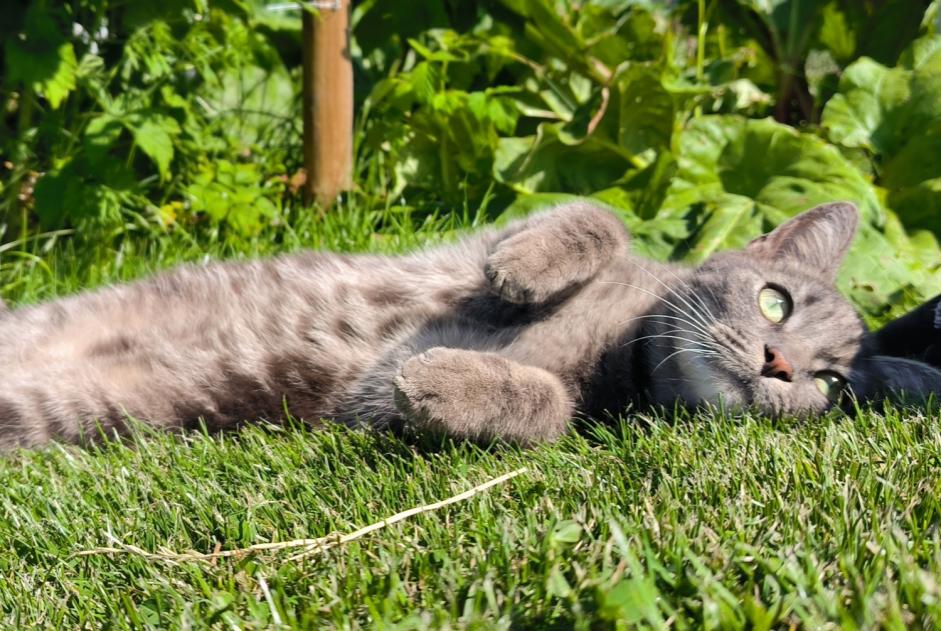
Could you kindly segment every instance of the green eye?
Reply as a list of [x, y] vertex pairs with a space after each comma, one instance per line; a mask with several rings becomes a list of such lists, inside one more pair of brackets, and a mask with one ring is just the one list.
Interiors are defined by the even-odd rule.
[[838, 375], [830, 372], [818, 372], [815, 376], [815, 383], [819, 391], [832, 402], [836, 402], [840, 397], [846, 385], [845, 379]]
[[790, 314], [792, 310], [792, 303], [790, 298], [786, 294], [779, 290], [771, 287], [765, 287], [759, 292], [758, 301], [759, 307], [763, 316], [770, 321], [775, 324], [783, 322]]

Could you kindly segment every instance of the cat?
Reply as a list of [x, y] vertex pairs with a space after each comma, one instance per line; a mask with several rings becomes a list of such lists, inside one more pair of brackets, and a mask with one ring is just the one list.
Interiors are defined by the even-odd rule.
[[806, 211], [739, 251], [718, 252], [697, 269], [647, 260], [629, 254], [629, 234], [619, 217], [588, 202], [575, 202], [495, 228], [487, 228], [454, 243], [399, 256], [358, 255], [306, 252], [257, 261], [184, 266], [149, 279], [3, 312], [0, 324], [0, 448], [39, 446], [51, 440], [70, 442], [125, 429], [128, 415], [159, 428], [205, 425], [212, 431], [255, 419], [279, 420], [286, 412], [313, 422], [325, 417], [349, 424], [450, 434], [457, 439], [502, 440], [527, 445], [559, 438], [577, 415], [596, 417], [634, 407], [716, 404], [753, 409], [772, 416], [820, 414], [854, 399], [879, 400], [897, 391], [921, 398], [941, 391], [941, 371], [915, 360], [877, 355], [878, 342], [834, 285], [834, 277], [855, 232], [859, 214], [851, 203], [831, 203]]

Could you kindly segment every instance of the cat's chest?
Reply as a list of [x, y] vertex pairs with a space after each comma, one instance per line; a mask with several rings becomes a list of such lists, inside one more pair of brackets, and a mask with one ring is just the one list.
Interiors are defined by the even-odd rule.
[[524, 327], [506, 351], [513, 358], [524, 363], [541, 367], [560, 376], [574, 388], [592, 380], [605, 358], [612, 354], [629, 355], [635, 338], [644, 318], [653, 311], [658, 299], [656, 293], [643, 285], [603, 276], [584, 287], [549, 315]]

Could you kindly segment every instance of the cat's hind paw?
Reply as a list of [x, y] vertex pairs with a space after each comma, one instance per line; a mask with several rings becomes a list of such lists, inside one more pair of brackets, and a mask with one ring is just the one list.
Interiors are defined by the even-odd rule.
[[555, 439], [565, 431], [572, 409], [563, 386], [556, 377], [541, 369], [521, 365], [494, 354], [466, 350], [437, 347], [408, 359], [401, 367], [394, 379], [394, 392], [396, 407], [419, 428], [444, 432], [455, 437], [476, 440], [499, 438], [517, 443], [528, 444]]

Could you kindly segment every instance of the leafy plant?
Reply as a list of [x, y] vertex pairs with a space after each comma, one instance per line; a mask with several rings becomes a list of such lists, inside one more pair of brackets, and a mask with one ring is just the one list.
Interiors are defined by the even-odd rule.
[[[376, 217], [417, 219], [485, 208], [490, 217], [517, 215], [575, 195], [592, 196], [620, 212], [646, 254], [698, 262], [721, 248], [735, 246], [817, 202], [849, 198], [863, 209], [863, 227], [840, 280], [843, 287], [876, 322], [938, 291], [941, 177], [932, 157], [941, 147], [939, 38], [932, 33], [937, 6], [928, 3], [783, 0], [686, 0], [664, 3], [629, 0], [429, 0], [419, 11], [396, 0], [367, 0], [354, 5], [352, 53], [357, 84], [356, 186], [343, 203]], [[0, 97], [5, 105], [0, 151], [7, 167], [0, 185], [0, 221], [8, 238], [26, 238], [31, 231], [72, 226], [89, 241], [178, 229], [234, 241], [252, 239], [288, 214], [307, 212], [297, 196], [300, 163], [300, 13], [271, 11], [262, 0], [173, 0], [156, 6], [87, 0], [61, 5], [39, 1], [6, 4]]]
[[[238, 233], [267, 213], [243, 204], [221, 214], [208, 214], [205, 203], [192, 204], [186, 192], [206, 178], [201, 166], [221, 158], [245, 162], [246, 168], [265, 170], [251, 182], [284, 173], [298, 149], [299, 124], [292, 113], [299, 91], [272, 37], [260, 35], [251, 7], [238, 4], [223, 11], [198, 0], [179, 0], [152, 7], [91, 2], [66, 7], [37, 2], [28, 4], [4, 50], [3, 94], [8, 108], [18, 114], [6, 122], [9, 133], [1, 148], [13, 173], [1, 189], [0, 214], [28, 229], [35, 218], [44, 229], [73, 223], [88, 233], [163, 230], [170, 215], [159, 210], [175, 204], [174, 221], [189, 223], [202, 217], [234, 226]], [[279, 189], [262, 206], [277, 205]], [[23, 195], [22, 182], [31, 182], [29, 194]]]

